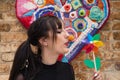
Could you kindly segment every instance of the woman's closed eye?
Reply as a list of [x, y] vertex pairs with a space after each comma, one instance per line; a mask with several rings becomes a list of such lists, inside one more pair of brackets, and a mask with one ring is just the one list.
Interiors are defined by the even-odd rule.
[[57, 30], [57, 33], [60, 33], [64, 30]]

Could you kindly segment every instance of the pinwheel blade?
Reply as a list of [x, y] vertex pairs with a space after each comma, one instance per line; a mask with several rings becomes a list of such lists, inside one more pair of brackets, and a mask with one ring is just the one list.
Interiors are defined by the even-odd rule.
[[84, 62], [85, 65], [90, 68], [94, 68], [94, 64], [92, 60], [88, 59], [85, 59]]
[[93, 41], [96, 40], [100, 40], [100, 34], [97, 34], [93, 36]]
[[94, 46], [93, 50], [94, 52], [98, 52], [98, 47]]
[[89, 44], [89, 41], [86, 39], [85, 39], [81, 41], [85, 44]]
[[98, 48], [104, 45], [102, 41], [93, 41], [94, 46], [98, 47]]
[[90, 33], [89, 33], [87, 37], [89, 42], [93, 41], [93, 39]]
[[86, 53], [88, 54], [89, 53], [93, 50], [94, 46], [93, 44], [88, 44], [85, 49], [86, 49]]

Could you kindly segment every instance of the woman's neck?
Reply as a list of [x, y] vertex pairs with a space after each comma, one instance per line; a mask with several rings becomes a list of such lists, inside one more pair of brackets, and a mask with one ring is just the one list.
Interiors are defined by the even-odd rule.
[[42, 58], [42, 62], [45, 64], [50, 65], [55, 64], [58, 58], [58, 54], [53, 53], [49, 51], [46, 51], [42, 52], [42, 56], [41, 54]]

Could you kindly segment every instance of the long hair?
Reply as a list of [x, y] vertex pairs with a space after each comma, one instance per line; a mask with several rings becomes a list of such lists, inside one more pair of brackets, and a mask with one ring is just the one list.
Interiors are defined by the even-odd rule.
[[[28, 39], [21, 44], [18, 48], [15, 55], [13, 62], [12, 68], [10, 74], [9, 80], [16, 80], [16, 77], [21, 73], [22, 73], [25, 79], [26, 80], [32, 80], [32, 78], [34, 78], [38, 71], [39, 71], [42, 69], [41, 58], [42, 60], [41, 53], [42, 52], [41, 47], [42, 47], [40, 43], [39, 44], [39, 39], [44, 37], [45, 38], [49, 37], [48, 32], [48, 31], [52, 31], [53, 33], [53, 42], [56, 39], [57, 29], [61, 29], [62, 27], [62, 25], [61, 20], [54, 16], [48, 16], [50, 15], [41, 17], [32, 23], [27, 33], [28, 37]], [[34, 54], [32, 50], [30, 45], [36, 46], [38, 47], [37, 54]]]

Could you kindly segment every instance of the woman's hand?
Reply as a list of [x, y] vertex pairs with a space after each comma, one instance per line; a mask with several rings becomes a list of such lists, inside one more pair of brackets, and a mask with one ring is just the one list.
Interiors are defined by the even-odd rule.
[[96, 72], [95, 72], [93, 76], [93, 79], [91, 80], [103, 80], [103, 78], [101, 74], [100, 75], [100, 71]]

